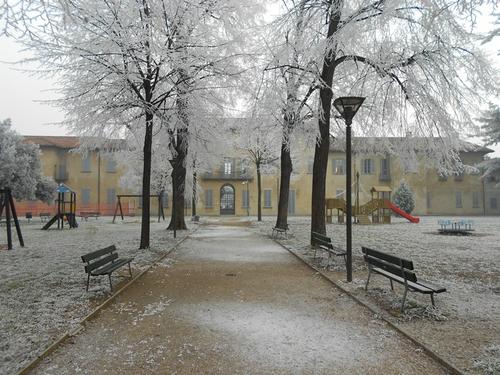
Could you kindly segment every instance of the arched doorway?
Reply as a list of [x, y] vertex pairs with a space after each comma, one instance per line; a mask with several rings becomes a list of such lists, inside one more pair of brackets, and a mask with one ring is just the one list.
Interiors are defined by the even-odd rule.
[[220, 215], [235, 215], [235, 191], [233, 185], [226, 184], [221, 187], [220, 192]]

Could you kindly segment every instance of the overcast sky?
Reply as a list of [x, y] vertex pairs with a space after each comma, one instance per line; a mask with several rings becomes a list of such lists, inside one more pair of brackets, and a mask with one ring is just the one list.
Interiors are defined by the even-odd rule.
[[[40, 102], [40, 101], [54, 99], [56, 95], [54, 82], [34, 76], [28, 72], [22, 70], [22, 66], [11, 64], [28, 55], [21, 51], [21, 47], [12, 40], [0, 36], [0, 81], [1, 85], [0, 96], [0, 119], [11, 118], [14, 128], [23, 135], [70, 135], [69, 130], [54, 124], [63, 120], [63, 114], [59, 109]], [[500, 57], [498, 53], [500, 49], [500, 36], [483, 47], [495, 61], [496, 65], [500, 70]], [[494, 17], [483, 17], [479, 24], [479, 30], [484, 33], [493, 28]], [[500, 157], [500, 145], [492, 147], [495, 151], [494, 156]], [[475, 143], [481, 143], [480, 139], [472, 139]], [[34, 66], [25, 66], [29, 68]]]

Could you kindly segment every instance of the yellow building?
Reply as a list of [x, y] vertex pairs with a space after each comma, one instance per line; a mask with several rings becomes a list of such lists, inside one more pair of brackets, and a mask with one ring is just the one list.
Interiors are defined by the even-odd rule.
[[[398, 159], [393, 156], [356, 152], [356, 145], [365, 142], [364, 138], [355, 138], [353, 145], [353, 182], [360, 182], [353, 185], [353, 204], [358, 196], [360, 205], [371, 199], [370, 189], [374, 186], [385, 186], [395, 191], [403, 179], [408, 183], [415, 194], [415, 215], [500, 215], [500, 189], [494, 187], [495, 181], [482, 179], [479, 174], [442, 177], [433, 169], [425, 169], [421, 162], [415, 172], [405, 171]], [[120, 178], [123, 174], [116, 162], [108, 153], [92, 152], [85, 157], [71, 150], [79, 145], [78, 137], [25, 136], [26, 142], [40, 144], [43, 173], [67, 185], [77, 193], [77, 211], [97, 211], [104, 215], [113, 215], [116, 203], [116, 194], [128, 194], [120, 186]], [[257, 181], [254, 168], [245, 161], [245, 154], [234, 152], [221, 160], [221, 164], [208, 173], [199, 176], [199, 186], [196, 202], [198, 215], [216, 216], [220, 215], [253, 216], [257, 215]], [[305, 155], [301, 163], [296, 163], [291, 180], [289, 204], [289, 215], [310, 215], [312, 178], [312, 154]], [[333, 141], [329, 157], [326, 192], [326, 198], [344, 197], [345, 183], [345, 155], [342, 147]], [[264, 169], [262, 175], [262, 215], [276, 215], [279, 189], [279, 172], [268, 172]], [[484, 156], [493, 150], [467, 143], [463, 144], [467, 146], [461, 154], [464, 164], [473, 165], [483, 160]], [[140, 215], [140, 198], [126, 198], [122, 201], [125, 214]], [[20, 212], [31, 211], [35, 214], [48, 208], [29, 201], [25, 206], [21, 205]], [[170, 203], [167, 194], [164, 200], [165, 214], [169, 214]], [[186, 198], [186, 215], [191, 216], [191, 200]], [[152, 198], [151, 211], [156, 216], [157, 200]]]

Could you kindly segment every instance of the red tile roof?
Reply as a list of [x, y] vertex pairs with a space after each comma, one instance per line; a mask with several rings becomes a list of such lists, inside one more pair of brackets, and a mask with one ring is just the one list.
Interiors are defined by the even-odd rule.
[[24, 142], [33, 144], [37, 144], [42, 147], [45, 146], [60, 148], [65, 149], [71, 149], [79, 146], [80, 144], [79, 137], [73, 136], [23, 136]]

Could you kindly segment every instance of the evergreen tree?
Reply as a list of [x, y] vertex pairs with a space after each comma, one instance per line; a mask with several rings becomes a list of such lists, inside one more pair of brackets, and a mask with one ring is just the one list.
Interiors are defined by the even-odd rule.
[[490, 104], [489, 109], [483, 112], [481, 117], [478, 119], [481, 123], [482, 133], [486, 145], [494, 145], [500, 143], [500, 107]]
[[413, 191], [410, 188], [408, 184], [403, 180], [398, 188], [395, 192], [393, 197], [394, 203], [397, 206], [407, 213], [410, 214], [413, 210], [415, 206], [415, 200]]

